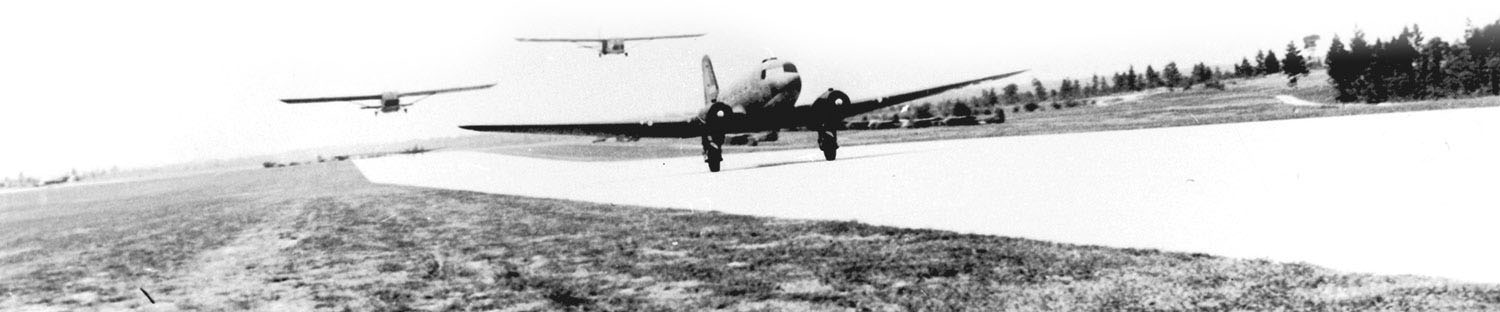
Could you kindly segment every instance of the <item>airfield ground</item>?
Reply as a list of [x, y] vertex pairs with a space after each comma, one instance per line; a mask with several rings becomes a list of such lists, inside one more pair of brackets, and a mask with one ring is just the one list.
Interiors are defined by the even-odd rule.
[[[1500, 286], [1460, 283], [1423, 277], [1344, 274], [1310, 265], [1224, 258], [1208, 255], [1074, 245], [1013, 238], [872, 226], [852, 222], [784, 220], [695, 211], [622, 206], [370, 184], [347, 162], [273, 169], [236, 171], [174, 179], [86, 186], [0, 195], [0, 281], [0, 310], [354, 310], [395, 311], [412, 309], [436, 311], [569, 309], [586, 310], [1064, 310], [1304, 310], [1441, 309], [1490, 310], [1500, 308]], [[148, 290], [158, 303], [149, 304], [139, 289]]]
[[[1304, 264], [1225, 258], [1211, 255], [1077, 245], [1016, 238], [866, 225], [854, 222], [793, 220], [371, 184], [348, 162], [335, 162], [283, 168], [224, 171], [217, 173], [0, 194], [0, 311], [132, 310], [161, 311], [202, 310], [456, 311], [479, 310], [1005, 310], [1100, 311], [1362, 310], [1500, 310], [1500, 285], [1463, 283], [1427, 277], [1350, 274]], [[918, 140], [1094, 131], [1497, 105], [1495, 98], [1316, 108], [1280, 104], [1273, 96], [1285, 94], [1326, 103], [1316, 86], [1290, 91], [1267, 78], [1233, 84], [1227, 92], [1197, 90], [1158, 94], [1116, 105], [1015, 114], [1003, 125], [844, 132], [842, 139], [849, 145]], [[552, 142], [485, 148], [493, 152], [583, 160], [612, 160], [697, 155], [693, 142], [646, 139], [639, 144]], [[810, 147], [809, 135], [785, 134], [782, 141], [755, 148], [735, 147], [738, 152]], [[147, 290], [157, 302], [150, 304], [140, 290]]]

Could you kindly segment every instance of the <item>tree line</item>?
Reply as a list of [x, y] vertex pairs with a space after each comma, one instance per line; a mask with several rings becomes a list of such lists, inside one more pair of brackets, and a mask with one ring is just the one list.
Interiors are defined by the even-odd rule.
[[1341, 102], [1354, 102], [1379, 103], [1396, 100], [1411, 100], [1492, 95], [1500, 95], [1500, 20], [1486, 26], [1469, 28], [1461, 40], [1449, 42], [1437, 37], [1425, 41], [1419, 26], [1404, 27], [1400, 34], [1388, 40], [1377, 38], [1373, 44], [1369, 43], [1361, 31], [1354, 32], [1347, 47], [1337, 35], [1333, 40], [1325, 60], [1332, 85], [1337, 91], [1337, 100]]
[[[912, 118], [928, 118], [940, 115], [999, 114], [1009, 111], [1013, 112], [1049, 110], [1060, 110], [1087, 104], [1089, 98], [1164, 88], [1172, 92], [1191, 90], [1196, 85], [1224, 91], [1224, 80], [1231, 78], [1254, 78], [1269, 75], [1286, 75], [1293, 87], [1300, 76], [1304, 77], [1321, 64], [1307, 59], [1294, 41], [1289, 43], [1280, 58], [1271, 48], [1256, 52], [1256, 57], [1242, 57], [1230, 72], [1200, 62], [1185, 71], [1175, 62], [1170, 62], [1160, 70], [1149, 64], [1144, 71], [1136, 71], [1136, 65], [1111, 75], [1093, 75], [1088, 81], [1065, 77], [1056, 89], [1050, 89], [1034, 77], [1027, 88], [1013, 83], [998, 89], [981, 90], [980, 95], [964, 99], [948, 99], [944, 101], [876, 111], [863, 118], [886, 118], [897, 121], [903, 113]], [[1331, 64], [1335, 53], [1341, 45], [1336, 37], [1328, 59]], [[1500, 51], [1500, 48], [1491, 48], [1484, 51]], [[1412, 36], [1422, 37], [1419, 33]]]

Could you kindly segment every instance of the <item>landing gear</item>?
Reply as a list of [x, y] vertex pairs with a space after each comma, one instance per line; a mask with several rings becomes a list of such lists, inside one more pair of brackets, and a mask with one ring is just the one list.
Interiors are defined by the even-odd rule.
[[720, 134], [708, 135], [702, 136], [702, 143], [704, 151], [705, 161], [708, 165], [710, 172], [716, 172], [720, 171], [722, 158], [722, 149], [725, 136], [721, 133]]
[[708, 165], [710, 172], [719, 172], [722, 159], [723, 146], [725, 142], [725, 122], [732, 113], [731, 109], [728, 105], [716, 101], [705, 114], [703, 118], [704, 134], [701, 138], [704, 153], [705, 161]]
[[831, 88], [814, 101], [814, 106], [818, 114], [821, 114], [822, 122], [818, 127], [818, 141], [819, 149], [822, 150], [826, 160], [831, 161], [836, 159], [836, 152], [838, 148], [837, 137], [837, 130], [843, 126], [843, 115], [838, 110], [838, 106], [851, 103], [849, 97], [843, 92]]
[[822, 150], [826, 160], [831, 161], [836, 159], [836, 152], [838, 148], [837, 137], [837, 131], [830, 129], [818, 131], [818, 144], [820, 149]]

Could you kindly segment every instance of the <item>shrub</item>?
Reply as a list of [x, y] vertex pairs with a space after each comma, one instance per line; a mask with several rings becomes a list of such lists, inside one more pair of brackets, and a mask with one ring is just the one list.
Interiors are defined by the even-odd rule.
[[1024, 107], [1027, 112], [1033, 112], [1038, 110], [1041, 109], [1041, 106], [1034, 102], [1031, 102], [1026, 104], [1025, 105]]
[[952, 106], [951, 116], [959, 116], [957, 117], [971, 116], [973, 113], [972, 109], [969, 106], [962, 103], [957, 103]]

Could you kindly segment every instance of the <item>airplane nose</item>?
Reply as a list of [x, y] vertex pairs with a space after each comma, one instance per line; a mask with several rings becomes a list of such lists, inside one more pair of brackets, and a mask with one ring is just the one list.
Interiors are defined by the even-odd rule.
[[802, 85], [799, 75], [791, 75], [787, 81], [782, 84], [778, 89], [777, 87], [777, 92], [782, 93], [799, 93], [801, 89]]

